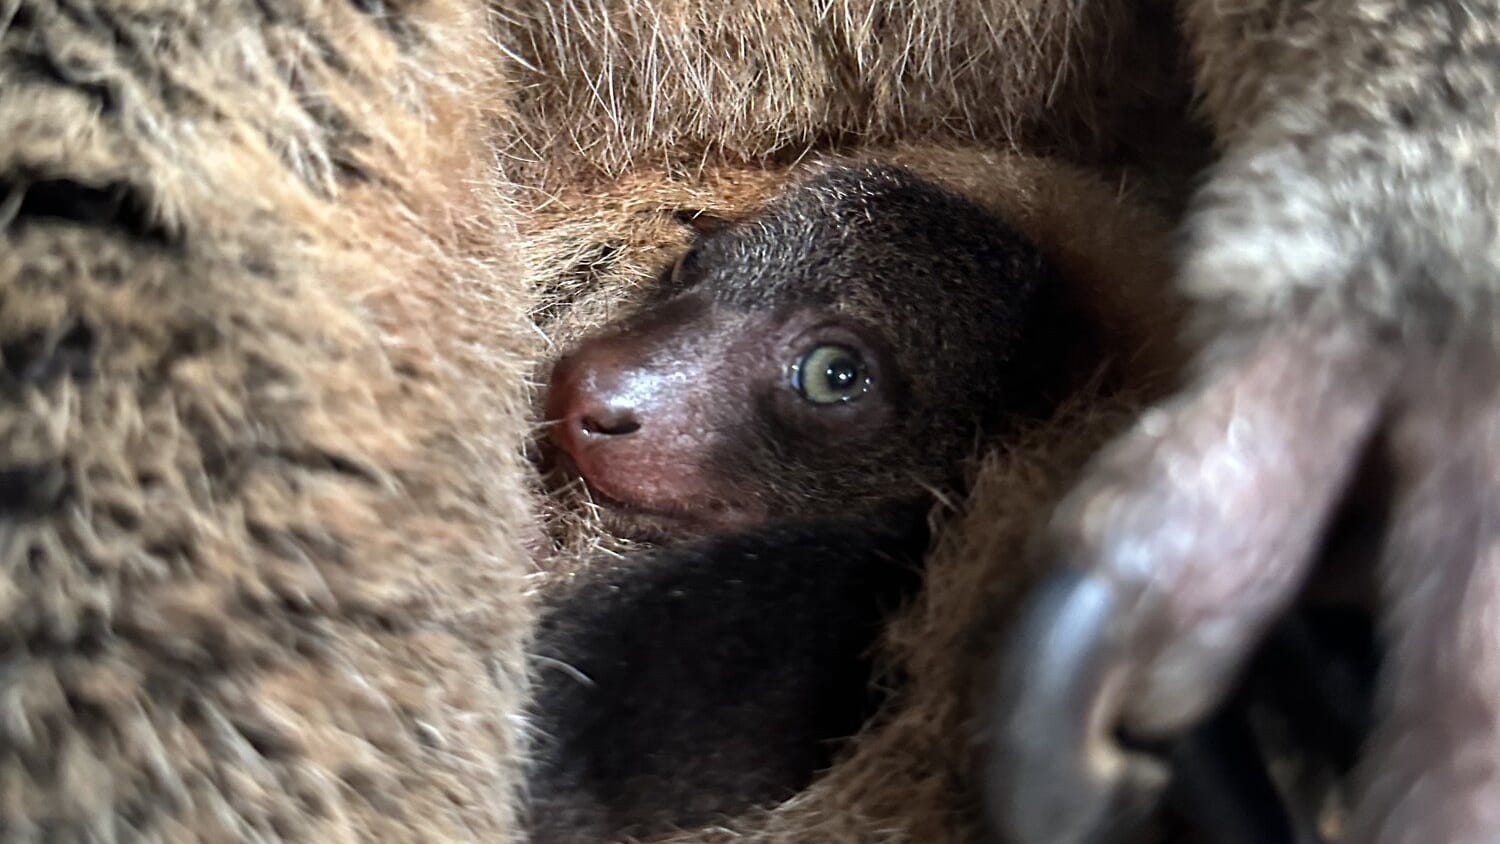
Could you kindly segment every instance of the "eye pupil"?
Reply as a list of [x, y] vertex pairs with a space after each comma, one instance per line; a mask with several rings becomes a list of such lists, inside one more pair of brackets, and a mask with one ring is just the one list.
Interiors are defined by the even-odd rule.
[[829, 364], [826, 370], [825, 376], [831, 386], [843, 390], [854, 384], [858, 376], [857, 364], [846, 358], [841, 358]]
[[791, 385], [807, 400], [815, 404], [829, 404], [853, 401], [869, 390], [871, 379], [858, 353], [847, 347], [834, 344], [823, 344], [814, 347], [800, 357], [791, 369]]

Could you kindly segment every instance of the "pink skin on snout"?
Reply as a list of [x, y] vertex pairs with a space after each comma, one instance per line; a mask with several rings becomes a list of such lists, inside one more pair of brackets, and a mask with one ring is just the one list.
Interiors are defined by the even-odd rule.
[[546, 410], [552, 442], [567, 453], [588, 486], [609, 503], [631, 509], [724, 528], [756, 522], [761, 515], [754, 502], [730, 500], [734, 494], [707, 472], [726, 411], [745, 413], [744, 408], [724, 407], [739, 391], [724, 382], [746, 376], [726, 368], [730, 331], [694, 332], [647, 325], [626, 333], [589, 340], [557, 363], [552, 374]]

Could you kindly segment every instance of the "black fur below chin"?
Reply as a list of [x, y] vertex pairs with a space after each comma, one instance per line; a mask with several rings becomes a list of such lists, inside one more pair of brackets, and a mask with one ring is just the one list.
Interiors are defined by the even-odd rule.
[[837, 739], [855, 734], [881, 701], [871, 682], [872, 653], [885, 620], [920, 584], [919, 566], [928, 541], [924, 505], [790, 525], [782, 525], [672, 546], [582, 585], [561, 597], [544, 617], [533, 649], [536, 684], [532, 720], [538, 739], [529, 783], [531, 840], [537, 844], [602, 840], [697, 824], [793, 795], [831, 762]]

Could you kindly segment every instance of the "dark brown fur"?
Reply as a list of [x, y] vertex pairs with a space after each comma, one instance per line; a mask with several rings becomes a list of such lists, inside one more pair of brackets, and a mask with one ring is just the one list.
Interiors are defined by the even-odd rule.
[[[1165, 226], [1159, 216], [1074, 167], [1056, 161], [970, 149], [903, 147], [872, 153], [977, 200], [1032, 241], [1063, 276], [1060, 305], [1074, 316], [1062, 335], [1069, 344], [1108, 350], [1110, 383], [1149, 384], [1171, 368], [1174, 350], [1170, 341], [1177, 306], [1162, 286], [1170, 271], [1164, 258]], [[767, 203], [784, 179], [804, 179], [838, 159], [784, 172], [726, 167], [706, 174], [702, 182], [677, 181], [649, 171], [604, 189], [588, 186], [561, 194], [538, 212], [523, 232], [541, 293], [537, 315], [559, 352], [575, 344], [589, 328], [631, 312], [688, 245], [689, 233], [675, 215], [699, 211], [730, 218], [750, 217]], [[597, 543], [623, 549], [615, 537], [602, 533], [584, 488], [572, 488], [550, 512], [554, 540], [566, 551], [549, 556], [545, 564], [563, 578], [571, 577], [570, 561], [592, 556], [586, 549]], [[1086, 364], [1090, 373], [1098, 374], [1097, 360]]]
[[[613, 506], [622, 528], [630, 514], [683, 527], [734, 526], [859, 509], [878, 501], [922, 498], [954, 489], [959, 464], [983, 437], [1044, 412], [1099, 363], [1098, 349], [1074, 335], [1061, 342], [1054, 326], [1074, 321], [1065, 309], [1059, 272], [1033, 244], [982, 207], [907, 170], [886, 165], [843, 165], [809, 175], [750, 219], [717, 222], [685, 252], [639, 311], [601, 328], [554, 367], [547, 405], [551, 450]], [[828, 342], [851, 348], [873, 380], [867, 394], [849, 402], [819, 407], [793, 390], [788, 372], [799, 356]]]
[[[528, 792], [534, 841], [595, 841], [695, 824], [795, 795], [872, 711], [870, 651], [884, 619], [915, 591], [934, 496], [958, 494], [961, 462], [985, 439], [1034, 427], [1079, 380], [1078, 361], [1097, 368], [1098, 349], [1055, 328], [1075, 322], [1061, 309], [1061, 277], [1031, 243], [979, 205], [896, 166], [843, 165], [809, 175], [746, 220], [695, 222], [706, 229], [637, 312], [603, 327], [555, 365], [547, 400], [551, 449], [605, 502], [611, 529], [651, 530], [675, 539], [666, 550], [634, 555], [554, 597], [539, 630], [532, 715], [538, 734]], [[817, 403], [794, 387], [788, 364], [836, 343], [872, 380], [848, 402]]]

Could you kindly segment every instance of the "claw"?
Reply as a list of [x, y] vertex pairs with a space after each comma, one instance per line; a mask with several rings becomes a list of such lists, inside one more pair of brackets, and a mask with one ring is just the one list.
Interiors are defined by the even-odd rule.
[[986, 764], [988, 818], [1005, 840], [1035, 844], [1102, 844], [1123, 839], [1153, 809], [1169, 780], [1169, 768], [1158, 758], [1123, 747], [1114, 732], [1126, 683], [1124, 655], [1125, 638], [1117, 591], [1100, 576], [1065, 570], [1052, 575], [1032, 597], [997, 670], [998, 686], [992, 693], [994, 733]]

